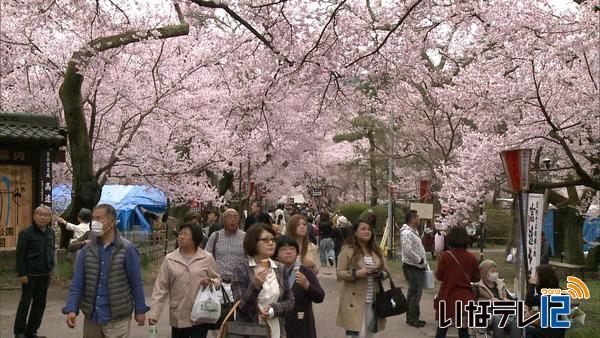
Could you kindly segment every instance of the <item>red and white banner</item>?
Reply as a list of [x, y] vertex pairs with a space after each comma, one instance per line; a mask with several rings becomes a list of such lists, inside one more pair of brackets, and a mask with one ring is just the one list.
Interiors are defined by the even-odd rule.
[[531, 153], [531, 149], [517, 149], [513, 150], [502, 151], [501, 156], [505, 171], [507, 176], [509, 187], [513, 192], [528, 191], [529, 187], [529, 176]]

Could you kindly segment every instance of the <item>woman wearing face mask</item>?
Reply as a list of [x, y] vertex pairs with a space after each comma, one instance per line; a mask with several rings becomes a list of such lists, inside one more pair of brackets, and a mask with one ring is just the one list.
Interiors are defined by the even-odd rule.
[[[478, 297], [478, 300], [482, 300], [491, 301], [493, 306], [493, 302], [497, 300], [508, 300], [512, 299], [503, 280], [498, 278], [498, 273], [497, 264], [491, 260], [485, 260], [479, 264], [480, 275], [482, 276], [480, 281], [476, 284]], [[499, 324], [502, 317], [501, 315], [493, 315], [492, 318], [491, 327], [493, 330], [495, 338], [503, 338], [505, 334], [505, 330], [509, 332], [511, 338], [517, 338], [521, 336], [521, 329], [518, 328], [516, 318], [510, 315], [509, 319], [504, 328], [500, 328]]]
[[297, 260], [299, 250], [299, 246], [295, 239], [286, 235], [284, 235], [278, 238], [275, 251], [275, 255], [280, 263], [284, 264], [290, 276], [288, 282], [294, 295], [295, 305], [293, 309], [286, 314], [285, 327], [287, 338], [317, 338], [315, 322], [312, 306], [313, 303], [321, 303], [324, 299], [325, 294], [314, 272], [310, 269], [300, 264]]
[[372, 337], [375, 332], [382, 331], [385, 327], [385, 318], [377, 318], [374, 313], [372, 304], [379, 289], [378, 279], [382, 280], [386, 278], [388, 269], [386, 261], [381, 250], [375, 241], [373, 229], [366, 221], [358, 221], [350, 234], [348, 245], [344, 246], [339, 256], [337, 275], [337, 280], [343, 282], [342, 288], [340, 292], [340, 300], [337, 317], [337, 325], [345, 329], [347, 337]]

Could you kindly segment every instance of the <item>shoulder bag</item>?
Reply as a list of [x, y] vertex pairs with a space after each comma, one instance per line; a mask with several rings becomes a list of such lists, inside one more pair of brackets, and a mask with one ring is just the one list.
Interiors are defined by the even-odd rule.
[[374, 309], [378, 318], [385, 318], [402, 314], [406, 312], [408, 308], [407, 300], [400, 287], [396, 287], [389, 272], [385, 271], [388, 274], [390, 283], [390, 290], [385, 291], [380, 278], [377, 279], [380, 287], [380, 289], [375, 298]]
[[240, 303], [238, 300], [227, 314], [220, 328], [218, 338], [271, 338], [271, 334], [269, 326], [255, 323], [245, 322], [228, 322]]

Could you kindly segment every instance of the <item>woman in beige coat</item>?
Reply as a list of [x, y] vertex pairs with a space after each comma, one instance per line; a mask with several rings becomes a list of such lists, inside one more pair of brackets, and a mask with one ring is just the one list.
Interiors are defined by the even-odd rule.
[[376, 295], [379, 290], [379, 285], [378, 281], [387, 278], [388, 267], [381, 250], [376, 244], [372, 227], [364, 221], [360, 221], [352, 229], [347, 245], [343, 247], [340, 253], [338, 262], [337, 279], [343, 283], [340, 295], [340, 300], [337, 317], [337, 325], [344, 328], [348, 337], [372, 337], [374, 333], [383, 330], [385, 326], [385, 318], [376, 318], [373, 309], [373, 303]]
[[201, 229], [196, 224], [186, 223], [181, 226], [178, 238], [179, 248], [166, 255], [156, 280], [152, 294], [151, 309], [146, 315], [150, 325], [155, 325], [166, 302], [167, 296], [169, 299], [171, 338], [206, 338], [210, 324], [196, 324], [191, 321], [191, 313], [194, 302], [201, 287], [206, 287], [212, 283], [215, 288], [220, 288], [221, 280], [218, 274], [217, 266], [211, 254], [199, 247], [202, 238]]

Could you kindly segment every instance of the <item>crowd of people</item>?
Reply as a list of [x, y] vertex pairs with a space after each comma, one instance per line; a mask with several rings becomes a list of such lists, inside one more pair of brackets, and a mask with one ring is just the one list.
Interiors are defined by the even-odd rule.
[[[165, 256], [155, 281], [148, 305], [144, 296], [140, 258], [137, 248], [117, 231], [117, 213], [111, 205], [100, 204], [92, 210], [83, 209], [79, 214], [80, 225], [76, 226], [59, 219], [80, 235], [69, 245], [69, 251], [77, 252], [75, 268], [67, 301], [62, 310], [66, 317], [67, 326], [74, 329], [80, 310], [83, 314], [83, 337], [129, 337], [132, 316], [138, 325], [156, 325], [167, 302], [172, 338], [206, 337], [210, 334], [216, 337], [227, 314], [235, 310], [235, 321], [266, 328], [271, 338], [288, 337], [317, 337], [313, 304], [324, 302], [325, 294], [317, 276], [323, 268], [336, 270], [335, 276], [339, 283], [339, 299], [336, 324], [344, 330], [347, 337], [370, 337], [385, 329], [386, 319], [378, 316], [375, 302], [383, 281], [390, 277], [387, 260], [375, 237], [375, 218], [359, 220], [353, 224], [338, 211], [331, 213], [324, 208], [316, 215], [308, 208], [281, 205], [267, 214], [257, 202], [252, 204], [243, 224], [237, 210], [210, 211], [206, 223], [194, 212], [187, 213], [177, 232], [177, 248]], [[34, 211], [34, 223], [20, 233], [17, 248], [17, 272], [23, 289], [14, 325], [16, 338], [37, 337], [45, 308], [46, 297], [54, 262], [55, 236], [51, 226], [52, 216], [49, 207], [41, 206]], [[490, 260], [479, 261], [467, 249], [469, 237], [464, 227], [453, 227], [446, 234], [448, 248], [440, 253], [435, 276], [441, 283], [433, 305], [437, 312], [442, 301], [446, 303], [446, 316], [455, 317], [453, 303], [474, 300], [506, 300], [514, 297], [499, 277], [497, 264]], [[420, 217], [416, 211], [410, 209], [400, 230], [400, 251], [404, 276], [408, 284], [406, 322], [409, 327], [421, 328], [427, 324], [421, 318], [420, 306], [425, 272], [429, 267], [420, 232]], [[198, 292], [209, 287], [217, 289], [222, 313], [217, 323], [200, 323], [192, 321], [191, 315]], [[558, 278], [547, 265], [540, 265], [531, 280], [525, 303], [531, 306], [539, 305], [539, 296], [541, 288], [558, 287]], [[512, 316], [507, 326], [500, 327], [499, 318], [492, 317], [490, 328], [494, 337], [520, 337], [521, 332]], [[527, 337], [563, 337], [564, 330], [544, 330], [533, 327], [527, 329]], [[446, 337], [448, 328], [437, 327], [436, 338]], [[468, 328], [458, 328], [460, 338], [469, 337]]]

